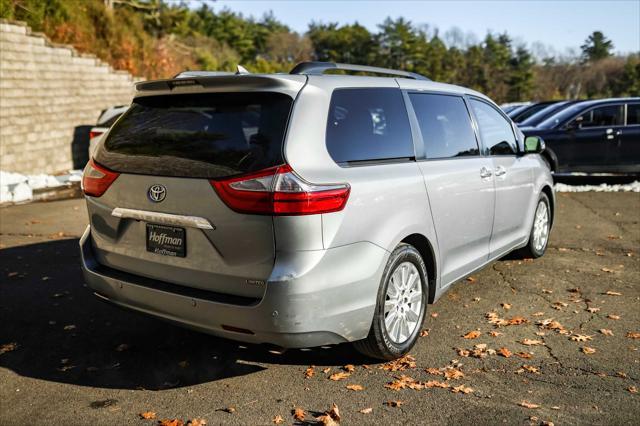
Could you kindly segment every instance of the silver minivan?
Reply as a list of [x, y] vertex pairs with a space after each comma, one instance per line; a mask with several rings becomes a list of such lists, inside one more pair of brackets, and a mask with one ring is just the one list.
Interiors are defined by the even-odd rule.
[[462, 87], [433, 82], [420, 75], [401, 71], [343, 64], [310, 62], [297, 65], [289, 74], [268, 74], [188, 72], [171, 79], [138, 83], [132, 105], [102, 139], [82, 178], [91, 223], [80, 241], [85, 280], [97, 296], [112, 303], [219, 336], [242, 341], [294, 348], [353, 342], [362, 353], [381, 359], [392, 359], [408, 352], [418, 337], [427, 309], [455, 282], [516, 249], [524, 256], [536, 258], [544, 254], [553, 220], [554, 198], [551, 174], [539, 155], [545, 143], [537, 137], [525, 138], [498, 106], [484, 95]]

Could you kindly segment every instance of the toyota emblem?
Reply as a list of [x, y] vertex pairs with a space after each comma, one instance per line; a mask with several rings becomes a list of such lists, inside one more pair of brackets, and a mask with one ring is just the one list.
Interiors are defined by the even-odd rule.
[[163, 185], [159, 184], [154, 184], [149, 188], [148, 193], [148, 197], [151, 201], [156, 202], [156, 203], [161, 202], [165, 199], [166, 195], [166, 189]]

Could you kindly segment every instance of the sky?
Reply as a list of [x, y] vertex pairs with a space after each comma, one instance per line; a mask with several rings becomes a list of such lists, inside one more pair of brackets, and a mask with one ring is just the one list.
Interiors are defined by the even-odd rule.
[[357, 22], [373, 31], [388, 16], [395, 18], [403, 16], [417, 25], [427, 24], [432, 29], [437, 27], [441, 36], [455, 26], [465, 34], [473, 34], [480, 40], [489, 31], [496, 33], [507, 32], [517, 44], [524, 43], [531, 47], [536, 41], [541, 52], [534, 52], [544, 56], [544, 50], [551, 54], [566, 54], [571, 47], [577, 51], [588, 35], [595, 30], [602, 31], [614, 44], [616, 53], [640, 52], [640, 0], [557, 0], [543, 1], [517, 0], [471, 1], [466, 0], [434, 1], [364, 1], [326, 0], [294, 1], [272, 0], [268, 1], [226, 0], [189, 0], [194, 8], [204, 1], [217, 10], [225, 7], [242, 14], [258, 17], [271, 10], [278, 19], [297, 32], [305, 32], [310, 22], [337, 22], [341, 24]]

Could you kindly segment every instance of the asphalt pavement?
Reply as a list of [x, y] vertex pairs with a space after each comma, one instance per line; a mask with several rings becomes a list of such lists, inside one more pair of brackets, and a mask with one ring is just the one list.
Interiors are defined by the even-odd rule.
[[[244, 345], [194, 332], [105, 304], [94, 297], [84, 284], [79, 265], [78, 239], [87, 224], [86, 211], [82, 199], [0, 208], [0, 424], [110, 425], [119, 424], [155, 425], [161, 419], [206, 419], [207, 424], [271, 424], [280, 416], [285, 424], [313, 422], [336, 403], [342, 424], [638, 424], [640, 409], [640, 193], [573, 193], [559, 194], [556, 221], [547, 253], [542, 259], [502, 259], [467, 280], [458, 283], [434, 305], [429, 306], [424, 335], [404, 362], [385, 365], [363, 357], [347, 345], [279, 353], [263, 346]], [[304, 420], [294, 420], [292, 409], [304, 409]]]

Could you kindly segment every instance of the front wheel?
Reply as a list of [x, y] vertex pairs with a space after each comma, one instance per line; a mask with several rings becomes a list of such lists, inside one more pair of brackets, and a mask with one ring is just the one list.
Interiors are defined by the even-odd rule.
[[551, 213], [549, 200], [546, 194], [542, 193], [537, 204], [534, 215], [534, 219], [527, 245], [521, 251], [521, 253], [524, 257], [537, 258], [541, 257], [545, 252], [547, 247], [551, 223]]
[[387, 263], [378, 292], [377, 303], [371, 328], [369, 334], [366, 339], [354, 343], [357, 350], [370, 357], [387, 360], [398, 358], [407, 353], [414, 345], [419, 335], [424, 320], [428, 298], [428, 277], [425, 264], [420, 254], [413, 246], [402, 243], [393, 251]]

